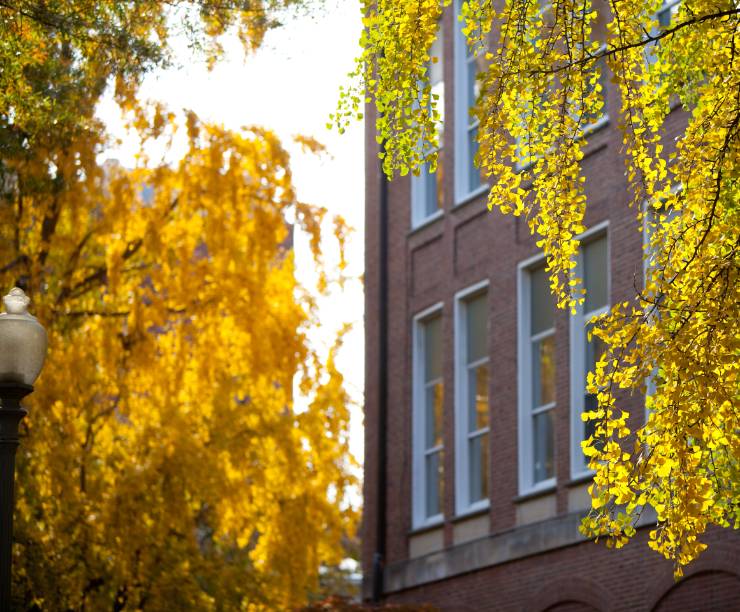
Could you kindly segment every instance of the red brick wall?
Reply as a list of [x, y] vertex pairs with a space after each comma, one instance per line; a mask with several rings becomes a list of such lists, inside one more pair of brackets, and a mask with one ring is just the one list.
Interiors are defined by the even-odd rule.
[[393, 595], [388, 601], [430, 603], [445, 611], [535, 612], [557, 610], [623, 612], [735, 612], [740, 609], [740, 554], [736, 534], [732, 542], [726, 541], [726, 535], [715, 529], [706, 537], [711, 546], [698, 561], [687, 569], [686, 576], [677, 583], [673, 580], [671, 563], [646, 548], [647, 530], [643, 530], [633, 541], [621, 550], [611, 550], [600, 544], [589, 542], [482, 570]]
[[[378, 364], [379, 175], [372, 106], [367, 108], [366, 227], [366, 281], [365, 494], [362, 556], [366, 579], [370, 580], [376, 528], [378, 376], [383, 366], [389, 377], [387, 452], [386, 563], [407, 559], [411, 516], [411, 322], [414, 315], [434, 303], [443, 302], [443, 341], [445, 378], [444, 455], [445, 483], [444, 509], [445, 546], [451, 546], [454, 506], [453, 293], [484, 279], [489, 279], [490, 423], [490, 522], [492, 534], [514, 528], [518, 493], [517, 456], [517, 264], [538, 252], [525, 220], [486, 211], [485, 196], [459, 207], [453, 207], [453, 61], [445, 61], [446, 100], [444, 145], [446, 156], [444, 216], [413, 232], [410, 226], [410, 179], [397, 177], [389, 186], [389, 363]], [[392, 600], [443, 603], [451, 609], [522, 609], [540, 587], [561, 579], [566, 586], [578, 577], [578, 588], [593, 590], [593, 598], [579, 602], [597, 609], [648, 609], [646, 597], [654, 579], [670, 575], [670, 568], [645, 545], [643, 533], [636, 543], [617, 553], [587, 543], [455, 578], [394, 596]], [[591, 136], [583, 164], [588, 201], [587, 228], [608, 219], [611, 277], [611, 303], [632, 298], [642, 283], [642, 233], [634, 209], [629, 208], [620, 134], [613, 109], [611, 122]], [[570, 475], [569, 314], [561, 311], [556, 316], [556, 368], [558, 385], [555, 432], [556, 440], [557, 512], [566, 513]], [[631, 424], [637, 428], [644, 416], [641, 398], [623, 398], [632, 411]], [[678, 110], [669, 117], [668, 138], [680, 132], [686, 120]], [[619, 94], [613, 86], [607, 90], [607, 109], [619, 108]], [[695, 583], [699, 591], [715, 580], [709, 574]], [[453, 36], [446, 35], [446, 57], [452, 58]], [[445, 32], [452, 32], [452, 13], [445, 14]], [[732, 534], [735, 550], [740, 539]]]

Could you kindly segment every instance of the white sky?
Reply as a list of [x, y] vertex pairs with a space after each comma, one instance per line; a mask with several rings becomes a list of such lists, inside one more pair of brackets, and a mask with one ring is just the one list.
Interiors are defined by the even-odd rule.
[[[361, 30], [360, 10], [358, 0], [326, 0], [325, 6], [312, 17], [297, 17], [267, 35], [264, 46], [254, 55], [246, 58], [237, 40], [225, 40], [226, 57], [209, 73], [202, 59], [195, 59], [184, 50], [176, 59], [177, 67], [153, 73], [146, 78], [140, 92], [142, 98], [164, 102], [171, 110], [191, 109], [203, 120], [222, 124], [235, 130], [246, 125], [262, 125], [276, 132], [292, 155], [292, 169], [299, 199], [324, 206], [333, 214], [341, 214], [355, 230], [348, 244], [349, 273], [357, 279], [362, 274], [364, 262], [364, 141], [362, 124], [356, 124], [343, 135], [327, 130], [328, 115], [335, 110], [339, 89], [352, 69]], [[352, 414], [350, 447], [358, 461], [363, 457], [362, 398], [364, 370], [363, 295], [360, 281], [355, 281], [321, 302], [322, 329], [313, 340], [322, 347], [331, 344], [341, 322], [353, 323], [353, 329], [346, 338], [338, 364], [346, 379], [347, 387], [355, 403]], [[116, 158], [129, 168], [135, 164], [136, 140], [126, 135], [117, 105], [109, 98], [101, 103], [98, 113], [121, 143], [101, 153], [100, 160]], [[310, 287], [313, 281], [313, 268], [305, 240], [297, 231], [295, 241], [299, 280]], [[294, 134], [311, 135], [327, 146], [330, 155], [317, 159], [301, 153], [291, 140]]]

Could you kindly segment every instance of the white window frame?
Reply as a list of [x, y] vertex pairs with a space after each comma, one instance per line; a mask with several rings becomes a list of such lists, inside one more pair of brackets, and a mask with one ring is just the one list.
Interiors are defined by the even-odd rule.
[[576, 314], [570, 316], [570, 376], [571, 398], [570, 433], [570, 463], [571, 479], [577, 479], [593, 475], [594, 471], [588, 468], [581, 446], [586, 423], [580, 418], [585, 408], [584, 404], [586, 383], [584, 346], [586, 341], [586, 327], [593, 318], [609, 311], [611, 307], [611, 239], [609, 229], [609, 220], [596, 225], [576, 237], [581, 243], [577, 260], [578, 275], [583, 279], [583, 243], [604, 236], [606, 240], [607, 262], [607, 304], [589, 312], [584, 312], [584, 303], [576, 306]]
[[[468, 430], [467, 402], [469, 389], [467, 372], [470, 368], [490, 363], [490, 357], [488, 353], [481, 359], [470, 364], [466, 362], [467, 348], [467, 301], [488, 293], [489, 281], [483, 280], [456, 293], [454, 298], [455, 322], [455, 450], [455, 468], [456, 516], [477, 512], [490, 507], [490, 488], [489, 497], [470, 503], [470, 472], [469, 439], [488, 434], [488, 442], [490, 452], [490, 405], [489, 408], [489, 426], [472, 432]], [[490, 383], [490, 367], [489, 369], [489, 385]]]
[[[428, 195], [428, 166], [425, 162], [421, 167], [419, 175], [410, 174], [411, 224], [412, 229], [417, 229], [441, 217], [444, 211], [444, 205], [430, 214], [426, 214]], [[443, 25], [440, 20], [438, 28], [437, 39], [441, 36], [442, 46], [444, 46], [444, 34]], [[440, 53], [439, 61], [442, 65], [442, 69], [444, 72], [444, 48]], [[427, 64], [428, 73], [431, 80], [432, 72], [432, 65], [431, 61]], [[437, 152], [444, 151], [444, 143], [440, 140]], [[437, 162], [445, 165], [444, 152]], [[444, 108], [442, 108], [442, 114], [443, 130], [442, 135], [444, 135]], [[441, 82], [444, 91], [445, 84], [444, 74]], [[440, 101], [444, 106], [444, 97]], [[436, 170], [433, 176], [436, 182]], [[435, 196], [439, 199], [439, 193]]]
[[[443, 523], [444, 517], [444, 496], [439, 500], [441, 513], [430, 517], [426, 517], [426, 488], [425, 459], [427, 454], [441, 450], [444, 460], [444, 444], [428, 450], [425, 446], [426, 418], [424, 384], [424, 362], [425, 350], [422, 329], [425, 322], [434, 317], [439, 316], [443, 319], [443, 302], [438, 302], [413, 317], [412, 334], [412, 525], [415, 530]], [[447, 480], [443, 475], [443, 483]]]
[[[534, 339], [531, 334], [531, 270], [538, 267], [545, 261], [545, 255], [541, 253], [527, 259], [518, 264], [517, 301], [518, 386], [518, 473], [519, 495], [526, 495], [554, 488], [557, 483], [557, 471], [552, 478], [534, 483], [534, 471], [533, 417], [532, 402], [532, 342], [556, 333], [556, 326], [539, 334]], [[557, 401], [539, 407], [537, 413], [556, 409]], [[555, 458], [557, 455], [557, 445], [555, 437]]]
[[467, 56], [467, 42], [462, 30], [463, 24], [458, 21], [463, 0], [454, 0], [454, 23], [454, 88], [453, 95], [454, 117], [454, 183], [455, 205], [461, 205], [488, 191], [489, 185], [481, 180], [481, 185], [471, 191], [467, 188], [470, 167], [474, 165], [474, 161], [470, 151], [468, 134], [478, 126], [478, 119], [471, 121], [469, 110], [475, 101], [468, 100], [467, 79], [467, 63], [476, 59], [469, 60]]

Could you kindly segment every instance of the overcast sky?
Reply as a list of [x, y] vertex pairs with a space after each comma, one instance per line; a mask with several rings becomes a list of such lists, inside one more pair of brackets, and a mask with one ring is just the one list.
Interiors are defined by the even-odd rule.
[[[341, 214], [355, 230], [348, 244], [349, 273], [359, 278], [363, 271], [364, 171], [363, 128], [359, 123], [342, 136], [326, 128], [328, 116], [335, 108], [339, 89], [353, 65], [361, 29], [360, 10], [357, 0], [326, 0], [325, 7], [312, 16], [292, 19], [281, 28], [269, 33], [258, 54], [245, 58], [237, 40], [226, 40], [226, 57], [210, 73], [202, 60], [194, 60], [183, 46], [176, 67], [148, 75], [141, 90], [142, 98], [162, 101], [173, 110], [191, 109], [203, 120], [220, 123], [233, 130], [246, 125], [262, 125], [276, 132], [291, 153], [294, 180], [300, 200], [323, 205], [332, 213]], [[350, 322], [355, 327], [346, 340], [339, 364], [356, 405], [351, 425], [351, 449], [360, 461], [363, 447], [361, 406], [364, 370], [363, 301], [361, 284], [356, 281], [346, 286], [345, 291], [321, 302], [322, 329], [314, 341], [324, 345], [331, 343], [340, 322]], [[122, 143], [103, 152], [100, 159], [116, 158], [129, 167], [134, 165], [135, 140], [126, 136], [117, 106], [109, 99], [101, 104], [98, 114]], [[311, 135], [326, 145], [330, 155], [318, 160], [302, 153], [290, 140], [294, 134]], [[312, 267], [305, 240], [296, 234], [296, 253], [299, 281], [312, 283]]]

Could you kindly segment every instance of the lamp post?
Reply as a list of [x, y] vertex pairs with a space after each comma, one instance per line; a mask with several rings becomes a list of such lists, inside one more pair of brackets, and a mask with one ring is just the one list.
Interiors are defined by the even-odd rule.
[[19, 443], [18, 426], [27, 413], [20, 403], [22, 399], [33, 391], [33, 385], [42, 368], [47, 348], [47, 333], [37, 320], [26, 311], [30, 300], [21, 289], [15, 287], [3, 299], [6, 311], [0, 314], [0, 612], [11, 610], [11, 577], [15, 455]]

